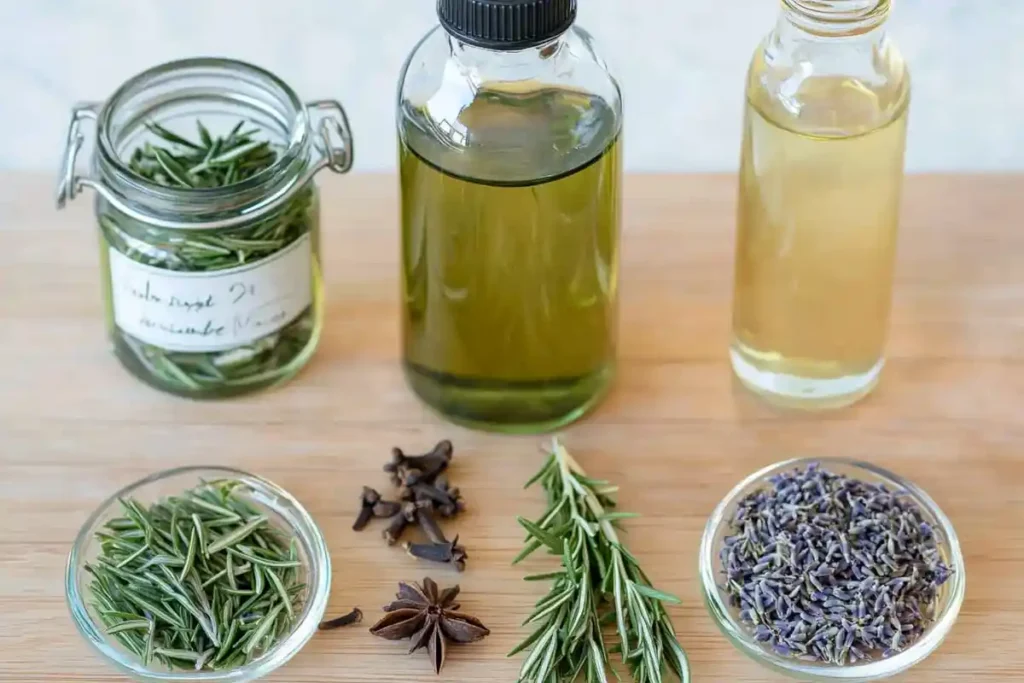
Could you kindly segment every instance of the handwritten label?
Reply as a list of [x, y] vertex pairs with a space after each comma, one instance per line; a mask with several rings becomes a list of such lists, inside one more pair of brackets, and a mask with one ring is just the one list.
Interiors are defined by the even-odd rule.
[[244, 345], [277, 331], [289, 324], [312, 304], [312, 254], [310, 237], [305, 235], [278, 253], [252, 264], [211, 272], [176, 272], [139, 264], [110, 247], [110, 262], [113, 308], [116, 325], [126, 333], [144, 342], [172, 351], [201, 352], [225, 350]]

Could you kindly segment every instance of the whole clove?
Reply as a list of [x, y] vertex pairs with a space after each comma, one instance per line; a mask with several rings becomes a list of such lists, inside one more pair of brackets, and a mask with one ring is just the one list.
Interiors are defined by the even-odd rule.
[[458, 536], [454, 541], [448, 542], [433, 516], [430, 507], [421, 506], [417, 509], [415, 518], [418, 525], [430, 542], [425, 544], [405, 543], [404, 548], [411, 556], [424, 560], [441, 563], [452, 564], [460, 572], [464, 570], [467, 557], [465, 549], [458, 545]]
[[447, 543], [442, 531], [428, 508], [424, 507], [416, 510], [416, 520], [420, 528], [432, 543]]
[[388, 545], [395, 545], [401, 537], [405, 529], [410, 524], [403, 513], [399, 512], [391, 518], [387, 527], [382, 533], [382, 536]]
[[460, 490], [456, 487], [452, 487], [444, 477], [439, 477], [435, 483], [436, 490], [447, 497], [447, 501], [443, 502], [435, 508], [442, 517], [449, 518], [454, 516], [464, 511], [465, 507]]
[[458, 489], [449, 487], [447, 481], [439, 478], [435, 483], [420, 482], [404, 488], [401, 497], [405, 500], [430, 501], [441, 516], [446, 518], [453, 517], [465, 508]]
[[447, 469], [448, 461], [440, 461], [430, 468], [422, 470], [409, 470], [404, 478], [405, 485], [414, 485], [418, 483], [430, 483], [443, 473]]
[[357, 623], [362, 620], [363, 614], [359, 608], [354, 608], [351, 612], [333, 619], [322, 622], [318, 628], [321, 630], [329, 630]]
[[353, 530], [360, 531], [364, 529], [372, 518], [382, 518], [389, 519], [399, 512], [402, 506], [400, 502], [384, 500], [377, 491], [369, 487], [364, 487], [360, 498], [361, 506], [358, 516], [353, 525]]
[[437, 520], [455, 517], [466, 508], [459, 489], [451, 485], [444, 475], [453, 457], [453, 446], [450, 440], [442, 440], [430, 451], [421, 455], [408, 456], [398, 447], [393, 448], [391, 461], [383, 467], [399, 490], [397, 501], [385, 500], [379, 492], [369, 487], [364, 488], [360, 498], [360, 509], [352, 529], [363, 530], [374, 517], [389, 520], [381, 535], [389, 546], [397, 544], [410, 526], [417, 525], [429, 542], [425, 543], [407, 543], [403, 545], [409, 554], [420, 559], [453, 565], [460, 571], [464, 570], [467, 555], [463, 547], [447, 540]]
[[382, 499], [378, 491], [368, 487], [363, 487], [360, 499], [361, 506], [357, 518], [353, 524], [352, 528], [356, 531], [363, 530], [374, 516], [374, 506]]
[[402, 503], [395, 501], [381, 500], [372, 507], [374, 517], [388, 519], [399, 513], [402, 508]]
[[388, 526], [385, 530], [382, 535], [388, 545], [393, 545], [397, 543], [405, 529], [416, 521], [417, 517], [417, 513], [422, 504], [410, 501], [399, 504], [399, 509], [390, 518]]
[[418, 456], [408, 456], [398, 447], [392, 448], [392, 461], [384, 466], [384, 471], [391, 474], [392, 482], [397, 486], [408, 486], [419, 483], [432, 483], [441, 473], [446, 470], [453, 456], [453, 446], [450, 440], [442, 440], [428, 453]]
[[458, 545], [458, 536], [452, 542], [412, 543], [406, 542], [403, 547], [409, 555], [418, 559], [445, 564], [451, 564], [459, 572], [464, 571], [468, 556], [463, 546]]

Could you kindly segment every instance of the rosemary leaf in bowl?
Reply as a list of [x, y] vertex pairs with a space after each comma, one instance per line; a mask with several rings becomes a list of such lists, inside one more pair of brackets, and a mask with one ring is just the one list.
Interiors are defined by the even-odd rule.
[[90, 575], [90, 605], [107, 629], [105, 633], [148, 666], [155, 661], [168, 668], [217, 671], [238, 668], [268, 651], [291, 630], [306, 594], [296, 541], [271, 525], [268, 516], [232, 493], [239, 481], [222, 480], [203, 484], [148, 506], [132, 498], [121, 498], [121, 514], [108, 520], [95, 536], [99, 544], [98, 556], [83, 567]]

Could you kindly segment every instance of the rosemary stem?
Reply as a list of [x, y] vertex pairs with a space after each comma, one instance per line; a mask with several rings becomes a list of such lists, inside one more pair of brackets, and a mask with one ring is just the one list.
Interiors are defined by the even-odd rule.
[[526, 545], [517, 562], [543, 546], [562, 557], [562, 571], [526, 577], [531, 580], [551, 579], [553, 583], [547, 595], [537, 603], [526, 624], [534, 624], [534, 632], [509, 655], [532, 648], [521, 667], [518, 683], [545, 683], [574, 680], [577, 673], [585, 676], [587, 683], [606, 683], [606, 672], [610, 670], [601, 628], [604, 623], [615, 623], [618, 634], [618, 650], [635, 683], [664, 683], [666, 669], [685, 683], [689, 682], [689, 666], [662, 603], [679, 603], [678, 598], [653, 588], [635, 559], [623, 545], [613, 523], [635, 515], [606, 511], [615, 506], [613, 485], [591, 479], [563, 445], [555, 439], [543, 468], [529, 482], [540, 482], [548, 497], [548, 508], [538, 522], [519, 520], [527, 532]]

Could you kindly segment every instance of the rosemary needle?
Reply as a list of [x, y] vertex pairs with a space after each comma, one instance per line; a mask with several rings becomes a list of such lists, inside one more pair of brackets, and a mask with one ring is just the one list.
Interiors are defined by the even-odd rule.
[[184, 581], [191, 570], [196, 556], [196, 545], [197, 541], [195, 528], [193, 529], [187, 546], [187, 552], [184, 564], [181, 571], [179, 581]]
[[[294, 618], [294, 614], [290, 599], [283, 583], [276, 573], [271, 570], [266, 570], [266, 574], [270, 581], [274, 586], [278, 594], [282, 598], [281, 603], [288, 614], [289, 618]], [[261, 575], [265, 572], [260, 571]]]
[[206, 540], [204, 528], [201, 520], [198, 514], [194, 513], [192, 515], [192, 519], [199, 547], [204, 548], [208, 545]]
[[148, 545], [144, 544], [138, 548], [139, 549], [134, 552], [116, 565], [114, 566], [118, 569], [121, 569], [140, 557], [141, 555], [150, 550]]
[[[91, 606], [103, 623], [107, 633], [148, 665], [155, 660], [170, 668], [187, 668], [199, 671], [225, 670], [250, 660], [288, 634], [305, 594], [294, 549], [294, 538], [283, 538], [267, 519], [239, 495], [238, 481], [203, 483], [182, 495], [147, 506], [130, 499], [121, 500], [122, 516], [109, 521], [96, 536], [101, 548], [98, 557], [84, 567], [93, 576], [90, 585]], [[287, 567], [276, 570], [259, 562]], [[239, 545], [244, 540], [253, 546]]]
[[144, 619], [123, 621], [107, 628], [106, 633], [111, 635], [125, 631], [134, 630], [148, 630], [150, 627], [150, 621]]
[[259, 517], [248, 522], [244, 525], [226, 534], [207, 546], [205, 553], [208, 557], [229, 547], [236, 544], [248, 536], [267, 521], [265, 517]]
[[252, 569], [254, 580], [254, 591], [258, 594], [262, 594], [265, 586], [264, 579], [264, 572], [260, 569], [258, 565], [253, 565]]
[[273, 608], [260, 620], [259, 625], [250, 635], [244, 647], [244, 652], [249, 655], [258, 646], [265, 636], [269, 634], [275, 623], [276, 618], [283, 608], [283, 604], [279, 603]]
[[277, 560], [256, 556], [242, 546], [229, 549], [229, 554], [235, 555], [245, 560], [268, 567], [275, 568], [292, 568], [301, 566], [300, 562], [296, 560]]

